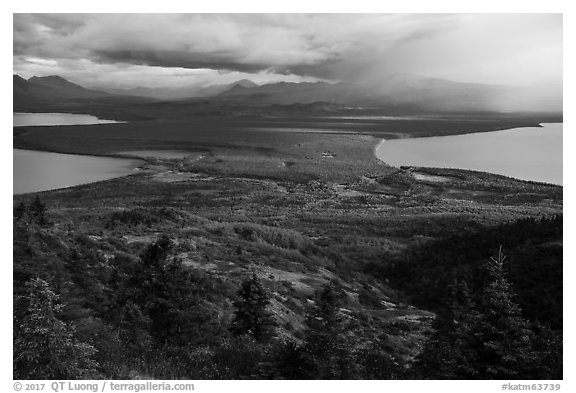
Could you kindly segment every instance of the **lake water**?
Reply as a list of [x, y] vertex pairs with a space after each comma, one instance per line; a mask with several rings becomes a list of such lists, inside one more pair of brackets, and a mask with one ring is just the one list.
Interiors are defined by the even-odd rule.
[[13, 127], [26, 126], [44, 126], [67, 125], [82, 125], [97, 124], [118, 123], [118, 121], [101, 119], [94, 116], [82, 114], [54, 113], [13, 113]]
[[494, 173], [525, 180], [530, 180], [563, 185], [563, 123], [546, 123], [543, 127], [519, 128], [509, 130], [453, 136], [387, 140], [379, 144], [375, 152], [379, 159], [393, 166], [412, 166], [467, 169]]
[[[62, 188], [120, 177], [133, 173], [134, 168], [140, 165], [141, 161], [137, 160], [79, 155], [63, 154], [29, 150], [13, 149], [13, 194], [21, 194]], [[14, 126], [67, 125], [113, 123], [116, 121], [99, 119], [89, 115], [46, 113], [14, 113]]]
[[13, 149], [13, 194], [21, 194], [62, 188], [120, 177], [133, 173], [134, 169], [140, 165], [141, 161], [135, 160], [115, 158], [53, 153], [17, 149]]

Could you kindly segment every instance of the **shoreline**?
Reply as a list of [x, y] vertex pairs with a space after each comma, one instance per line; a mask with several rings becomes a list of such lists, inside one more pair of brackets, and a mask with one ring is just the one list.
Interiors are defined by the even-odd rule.
[[[234, 175], [264, 177], [278, 179], [295, 179], [299, 181], [316, 178], [332, 181], [352, 181], [366, 172], [385, 173], [395, 169], [379, 158], [377, 153], [385, 141], [396, 139], [415, 139], [476, 134], [537, 126], [495, 127], [483, 127], [475, 122], [464, 125], [460, 124], [450, 129], [432, 128], [429, 134], [423, 124], [414, 124], [415, 131], [379, 128], [375, 125], [350, 131], [331, 132], [321, 128], [308, 132], [292, 132], [284, 126], [275, 133], [248, 129], [242, 124], [236, 127], [232, 126], [228, 118], [222, 122], [150, 123], [129, 122], [116, 128], [103, 123], [82, 128], [78, 138], [77, 128], [72, 126], [49, 127], [14, 127], [13, 149], [83, 156], [135, 160], [134, 156], [123, 152], [145, 150], [182, 150], [196, 153], [200, 146], [211, 158], [200, 163], [183, 163], [186, 170]], [[319, 153], [327, 150], [337, 153], [330, 166], [324, 166], [325, 160]], [[275, 169], [280, 161], [294, 162], [291, 166]], [[261, 162], [266, 164], [258, 169], [248, 162]], [[153, 157], [140, 160], [149, 164]], [[248, 161], [237, 157], [251, 157]], [[214, 126], [205, 129], [203, 125]]]
[[141, 171], [143, 165], [146, 165], [146, 161], [142, 159], [134, 158], [115, 157], [90, 155], [76, 154], [60, 153], [45, 151], [13, 148], [13, 170], [15, 169], [14, 160], [14, 152], [17, 151], [48, 154], [54, 154], [62, 156], [83, 156], [87, 158], [112, 159], [126, 162], [121, 163], [126, 165], [126, 170], [130, 170], [130, 172], [120, 175], [105, 176], [105, 178], [84, 182], [53, 188], [34, 191], [19, 192], [15, 192], [14, 185], [14, 178], [12, 184], [13, 197], [18, 196], [47, 192], [62, 190], [84, 185], [97, 183], [101, 182], [135, 175], [134, 171]]
[[[95, 115], [90, 114], [86, 113], [81, 114], [79, 113], [57, 112], [13, 112], [13, 128], [30, 127], [50, 127], [84, 125], [84, 126], [93, 125], [108, 124], [127, 123], [127, 121], [121, 121], [101, 118]], [[60, 115], [83, 116], [87, 116], [94, 119], [95, 122], [85, 123], [61, 124], [36, 124], [14, 125], [14, 119], [15, 115]]]
[[478, 169], [471, 169], [455, 167], [449, 167], [439, 166], [441, 167], [424, 166], [416, 164], [406, 164], [398, 166], [387, 162], [380, 158], [378, 152], [385, 142], [388, 142], [400, 139], [429, 139], [436, 138], [455, 137], [469, 135], [491, 133], [498, 133], [504, 131], [509, 131], [534, 128], [543, 128], [547, 125], [557, 125], [559, 124], [563, 126], [563, 122], [558, 122], [554, 123], [541, 123], [536, 127], [514, 127], [505, 129], [489, 131], [472, 132], [470, 133], [449, 135], [429, 136], [420, 136], [416, 137], [384, 139], [385, 138], [380, 139], [373, 149], [374, 155], [378, 161], [390, 166], [397, 168], [407, 167], [416, 168], [429, 168], [453, 170], [457, 170], [479, 172], [488, 173], [488, 174], [508, 177], [508, 178], [525, 182], [537, 183], [555, 186], [559, 187], [563, 187], [563, 184], [528, 179], [524, 179], [501, 173]]
[[145, 161], [145, 159], [127, 155], [122, 154], [110, 153], [104, 153], [100, 154], [96, 153], [79, 153], [64, 151], [60, 151], [52, 149], [41, 149], [27, 148], [13, 146], [12, 150], [30, 151], [33, 152], [48, 153], [65, 155], [80, 156], [92, 157], [97, 158], [110, 158], [128, 160]]

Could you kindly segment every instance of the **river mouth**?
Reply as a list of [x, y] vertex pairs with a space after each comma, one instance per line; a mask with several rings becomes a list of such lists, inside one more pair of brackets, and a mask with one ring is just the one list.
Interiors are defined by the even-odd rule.
[[523, 180], [541, 182], [559, 185], [563, 185], [563, 163], [562, 159], [563, 123], [546, 123], [539, 127], [518, 128], [500, 131], [437, 137], [384, 140], [375, 149], [377, 158], [390, 165], [398, 167], [404, 166], [462, 169], [493, 173]]

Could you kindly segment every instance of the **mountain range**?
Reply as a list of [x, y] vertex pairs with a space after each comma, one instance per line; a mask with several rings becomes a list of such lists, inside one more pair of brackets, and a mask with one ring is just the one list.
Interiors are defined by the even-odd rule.
[[80, 86], [70, 82], [63, 78], [58, 76], [37, 77], [33, 77], [27, 80], [15, 74], [13, 80], [13, 94], [15, 102], [22, 100], [28, 100], [40, 102], [52, 100], [56, 99], [60, 100], [94, 98], [105, 97], [109, 95], [108, 93], [86, 89]]
[[393, 74], [375, 82], [365, 83], [328, 83], [324, 82], [308, 83], [289, 83], [283, 82], [248, 88], [236, 86], [227, 90], [212, 98], [214, 100], [259, 105], [279, 105], [306, 104], [321, 102], [367, 108], [380, 108], [401, 111], [444, 112], [558, 111], [562, 111], [562, 87], [556, 89], [486, 84], [456, 82], [444, 79], [423, 77], [409, 74]]
[[312, 82], [293, 83], [283, 82], [258, 85], [249, 80], [242, 80], [229, 84], [212, 85], [200, 88], [189, 86], [173, 88], [154, 88], [138, 87], [130, 90], [108, 89], [108, 91], [92, 90], [70, 82], [59, 76], [33, 77], [27, 80], [17, 75], [13, 79], [14, 110], [45, 105], [65, 104], [69, 105], [99, 105], [153, 103], [160, 101], [170, 101], [186, 104], [209, 101], [217, 105], [227, 104], [251, 106], [291, 105], [323, 103], [339, 106], [386, 109], [395, 111], [426, 112], [488, 112], [511, 111], [562, 111], [561, 93], [550, 96], [543, 95], [539, 90], [522, 87], [455, 82], [443, 79], [429, 78], [406, 74], [394, 74], [369, 84], [340, 82], [342, 83]]
[[19, 111], [34, 108], [52, 107], [60, 105], [74, 106], [91, 105], [106, 105], [129, 104], [145, 103], [157, 100], [146, 97], [141, 97], [112, 94], [102, 91], [88, 89], [73, 83], [59, 76], [33, 77], [27, 80], [17, 75], [13, 75], [13, 111]]
[[194, 85], [178, 87], [159, 87], [155, 88], [143, 87], [137, 87], [129, 89], [119, 89], [109, 88], [105, 90], [108, 92], [114, 94], [149, 97], [170, 101], [183, 100], [189, 98], [199, 98], [215, 96], [237, 86], [245, 88], [250, 88], [257, 87], [257, 84], [247, 79], [243, 79], [229, 84], [217, 84], [200, 87]]

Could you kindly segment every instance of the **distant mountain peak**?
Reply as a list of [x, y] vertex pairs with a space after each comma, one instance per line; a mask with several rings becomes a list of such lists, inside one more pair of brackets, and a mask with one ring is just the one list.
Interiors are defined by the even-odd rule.
[[61, 81], [68, 82], [67, 80], [62, 77], [58, 75], [49, 75], [51, 76], [46, 76], [42, 77], [34, 76], [29, 79], [29, 81]]
[[231, 84], [232, 87], [236, 86], [240, 86], [245, 88], [249, 88], [258, 87], [259, 85], [248, 79], [241, 79], [243, 80], [239, 80]]
[[49, 76], [42, 77], [32, 76], [27, 82], [47, 86], [57, 88], [68, 88], [81, 89], [85, 89], [84, 87], [80, 86], [69, 81], [60, 76], [56, 75]]
[[13, 93], [14, 109], [24, 109], [44, 107], [52, 107], [56, 105], [64, 105], [71, 102], [77, 103], [81, 101], [88, 102], [111, 102], [114, 100], [122, 100], [122, 97], [118, 98], [104, 92], [88, 89], [73, 83], [57, 75], [42, 77], [35, 76], [27, 80], [17, 75], [13, 75]]
[[260, 86], [259, 85], [247, 79], [243, 79], [232, 83], [227, 86], [221, 93], [235, 93], [250, 89], [256, 88]]
[[251, 87], [246, 87], [242, 85], [238, 84], [233, 84], [235, 85], [232, 85], [228, 88], [224, 90], [222, 94], [236, 92], [241, 92], [248, 89], [251, 89]]

